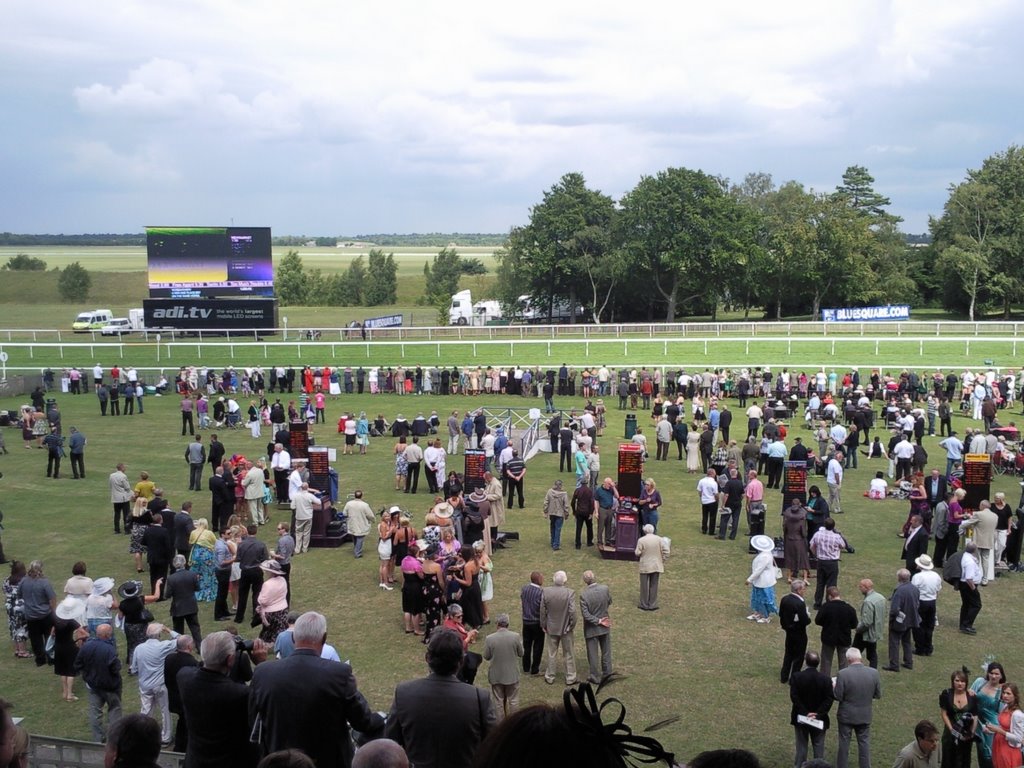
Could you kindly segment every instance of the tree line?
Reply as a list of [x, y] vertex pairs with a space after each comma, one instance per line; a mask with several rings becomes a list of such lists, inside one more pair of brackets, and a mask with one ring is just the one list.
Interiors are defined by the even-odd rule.
[[373, 306], [395, 304], [397, 299], [397, 267], [393, 253], [385, 254], [381, 249], [371, 249], [365, 258], [360, 254], [343, 273], [325, 274], [318, 268], [307, 270], [299, 254], [292, 250], [287, 252], [276, 268], [275, 283], [278, 297], [283, 305], [328, 306]]
[[736, 184], [696, 169], [670, 168], [642, 179], [618, 201], [587, 185], [582, 173], [565, 174], [530, 211], [529, 223], [511, 230], [505, 247], [498, 254], [498, 299], [512, 307], [519, 294], [586, 307], [596, 321], [674, 321], [677, 317], [710, 315], [713, 320], [719, 310], [762, 311], [767, 318], [809, 314], [817, 320], [823, 307], [866, 306], [889, 303], [944, 307], [969, 314], [997, 309], [1008, 317], [1013, 304], [1024, 298], [1024, 153], [1015, 147], [987, 159], [980, 171], [969, 171], [965, 181], [952, 187], [942, 216], [930, 220], [931, 244], [919, 237], [909, 240], [899, 229], [901, 219], [887, 211], [892, 201], [875, 190], [873, 177], [864, 166], [850, 166], [832, 192], [818, 193], [793, 180], [777, 186], [769, 174], [752, 173]]

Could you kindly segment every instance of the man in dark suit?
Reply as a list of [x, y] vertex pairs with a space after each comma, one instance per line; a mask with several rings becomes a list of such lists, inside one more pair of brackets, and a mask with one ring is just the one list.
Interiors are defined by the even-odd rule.
[[192, 501], [186, 501], [182, 503], [180, 511], [174, 515], [173, 526], [174, 547], [177, 554], [187, 558], [190, 552], [191, 546], [189, 542], [190, 535], [195, 527], [194, 522], [191, 516], [192, 505]]
[[151, 592], [156, 593], [156, 585], [159, 580], [166, 579], [168, 570], [173, 554], [173, 542], [170, 532], [162, 524], [162, 514], [154, 514], [153, 523], [147, 526], [142, 536], [141, 543], [146, 549], [151, 581]]
[[[420, 768], [464, 768], [469, 765], [478, 747], [495, 723], [495, 714], [487, 692], [459, 681], [455, 676], [462, 661], [464, 650], [462, 638], [451, 630], [432, 631], [426, 657], [430, 674], [425, 678], [400, 683], [396, 688], [384, 735], [405, 748], [410, 763]], [[439, 711], [445, 712], [444, 717], [436, 717]]]
[[226, 451], [224, 444], [219, 441], [217, 434], [211, 434], [207, 460], [211, 467], [211, 470], [214, 470], [221, 465]]
[[913, 576], [919, 569], [914, 561], [921, 555], [927, 553], [929, 544], [929, 535], [920, 515], [912, 515], [910, 519], [903, 545], [901, 556], [905, 563], [906, 568]]
[[881, 698], [880, 678], [877, 670], [863, 665], [860, 652], [856, 647], [847, 650], [847, 667], [839, 672], [834, 689], [834, 697], [838, 703], [837, 718], [839, 734], [835, 768], [847, 768], [851, 735], [855, 732], [857, 737], [859, 768], [870, 768], [870, 726], [872, 719], [873, 700]]
[[235, 500], [233, 487], [229, 487], [225, 479], [222, 466], [217, 466], [208, 481], [208, 486], [211, 493], [211, 530], [218, 534], [223, 526], [230, 517], [234, 506]]
[[[829, 727], [830, 722], [828, 713], [833, 703], [833, 696], [831, 678], [818, 670], [819, 658], [817, 653], [809, 650], [804, 657], [805, 668], [791, 676], [790, 684], [791, 712], [791, 723], [795, 731], [795, 756], [794, 765], [801, 766], [807, 758], [807, 743], [809, 738], [812, 744], [814, 758], [824, 758], [825, 733]], [[822, 728], [798, 722], [798, 715], [821, 722]]]
[[886, 671], [899, 672], [900, 646], [903, 648], [903, 666], [908, 669], [913, 669], [912, 630], [919, 626], [919, 590], [911, 581], [911, 572], [906, 569], [900, 569], [897, 574], [898, 583], [890, 599], [888, 644], [889, 650], [889, 664], [882, 668]]
[[[237, 647], [232, 634], [221, 631], [212, 633], [205, 638], [201, 647], [203, 667], [192, 666], [179, 670], [177, 681], [189, 736], [185, 759], [190, 768], [253, 768], [258, 762], [257, 750], [249, 739], [249, 690], [245, 685], [231, 681], [227, 674], [234, 664]], [[266, 660], [266, 646], [258, 638], [254, 643], [252, 655], [257, 662]]]
[[293, 630], [294, 652], [286, 658], [269, 664], [258, 665], [254, 672], [250, 692], [249, 710], [251, 731], [258, 739], [264, 755], [286, 748], [302, 749], [320, 768], [350, 768], [353, 754], [350, 726], [362, 732], [374, 733], [383, 727], [383, 719], [371, 710], [358, 688], [349, 664], [322, 659], [320, 655], [327, 637], [326, 619], [318, 613], [308, 611], [297, 620]]
[[945, 500], [948, 486], [946, 477], [942, 475], [939, 469], [933, 469], [929, 477], [924, 482], [928, 503], [933, 511], [938, 504]]
[[837, 663], [840, 670], [846, 667], [845, 651], [852, 645], [851, 634], [857, 628], [859, 620], [856, 610], [849, 604], [841, 599], [838, 587], [832, 586], [826, 589], [826, 601], [816, 614], [815, 623], [821, 627], [821, 651], [820, 666], [822, 674], [831, 677], [831, 660], [834, 652], [837, 657]]
[[181, 634], [176, 640], [176, 651], [164, 659], [164, 678], [168, 696], [168, 707], [170, 712], [178, 716], [174, 737], [173, 752], [185, 752], [188, 744], [188, 731], [176, 676], [179, 671], [186, 667], [194, 667], [199, 666], [194, 656], [194, 645], [192, 637]]
[[786, 634], [784, 657], [779, 680], [784, 684], [789, 682], [792, 675], [800, 670], [807, 645], [806, 627], [812, 622], [803, 596], [806, 590], [805, 581], [795, 578], [790, 585], [791, 592], [780, 600], [779, 611], [780, 624]]
[[198, 605], [195, 594], [200, 588], [199, 576], [196, 572], [187, 570], [185, 557], [179, 554], [174, 556], [172, 563], [173, 573], [168, 577], [164, 586], [164, 598], [171, 600], [170, 611], [174, 631], [181, 634], [187, 622], [195, 646], [201, 644], [202, 638], [198, 616]]

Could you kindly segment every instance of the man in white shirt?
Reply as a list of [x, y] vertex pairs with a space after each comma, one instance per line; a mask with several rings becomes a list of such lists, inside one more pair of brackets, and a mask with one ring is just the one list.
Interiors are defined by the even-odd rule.
[[976, 618], [982, 607], [982, 601], [980, 593], [980, 586], [982, 578], [982, 572], [976, 556], [977, 546], [972, 540], [965, 545], [965, 550], [961, 557], [961, 575], [958, 588], [961, 596], [961, 608], [959, 620], [959, 628], [962, 633], [974, 635], [976, 631], [973, 625]]
[[277, 442], [274, 447], [274, 452], [271, 456], [271, 468], [274, 475], [277, 499], [278, 504], [288, 503], [288, 477], [291, 471], [291, 460], [290, 453], [284, 449], [283, 444]]
[[496, 438], [489, 428], [480, 440], [480, 448], [484, 449], [485, 457], [485, 467], [489, 470], [494, 462], [494, 447]]
[[826, 475], [826, 480], [829, 490], [829, 506], [831, 513], [835, 514], [842, 513], [841, 504], [841, 489], [843, 477], [843, 465], [844, 455], [842, 451], [837, 450], [827, 464]]
[[919, 570], [911, 579], [911, 583], [919, 589], [919, 609], [920, 625], [913, 629], [913, 635], [915, 647], [914, 654], [920, 656], [931, 656], [934, 650], [933, 643], [933, 635], [936, 616], [937, 596], [943, 585], [943, 579], [934, 569], [934, 564], [931, 558], [925, 553], [915, 559], [914, 563]]
[[912, 461], [914, 457], [915, 451], [913, 444], [909, 441], [904, 432], [904, 437], [894, 446], [892, 454], [896, 462], [896, 480], [902, 479], [909, 480], [911, 476], [912, 468]]
[[848, 433], [844, 425], [837, 422], [831, 428], [829, 433], [831, 441], [837, 449], [841, 449], [845, 444]]
[[697, 484], [697, 490], [699, 494], [702, 511], [701, 524], [701, 533], [714, 536], [716, 531], [719, 486], [714, 468], [709, 468], [707, 473]]
[[762, 410], [755, 400], [746, 412], [748, 420], [748, 430], [747, 437], [753, 436], [757, 437], [764, 414]]
[[438, 463], [444, 458], [444, 450], [439, 446], [429, 440], [426, 447], [423, 451], [424, 456], [425, 474], [428, 486], [429, 492], [435, 495], [438, 491], [437, 472]]
[[93, 371], [94, 387], [100, 385], [103, 380], [103, 367], [98, 363], [94, 366]]
[[302, 459], [296, 459], [292, 461], [293, 469], [288, 478], [288, 496], [289, 502], [293, 502], [295, 497], [300, 491], [305, 480], [304, 473], [306, 460]]

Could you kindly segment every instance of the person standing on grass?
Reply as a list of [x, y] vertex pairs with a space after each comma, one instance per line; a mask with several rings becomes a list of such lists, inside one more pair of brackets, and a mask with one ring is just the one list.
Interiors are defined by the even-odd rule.
[[544, 648], [544, 631], [540, 623], [540, 606], [543, 594], [543, 575], [538, 571], [533, 571], [530, 577], [530, 582], [522, 587], [520, 595], [522, 613], [524, 650], [522, 660], [523, 672], [535, 676], [539, 674]]
[[870, 666], [877, 669], [878, 664], [877, 645], [883, 634], [887, 619], [886, 602], [884, 596], [874, 590], [873, 580], [869, 579], [862, 579], [857, 586], [864, 597], [861, 609], [859, 621], [855, 634], [854, 645], [855, 649], [862, 650], [866, 653]]
[[786, 634], [784, 657], [779, 680], [784, 684], [788, 683], [792, 675], [800, 671], [807, 645], [807, 626], [812, 622], [804, 598], [806, 583], [801, 579], [792, 579], [790, 586], [790, 593], [781, 599], [779, 606], [780, 625]]
[[122, 525], [126, 534], [130, 533], [129, 520], [133, 495], [132, 488], [125, 471], [126, 467], [123, 463], [118, 463], [114, 471], [108, 478], [111, 502], [113, 506], [114, 524], [114, 534], [120, 534]]
[[193, 402], [190, 396], [186, 395], [181, 399], [180, 407], [182, 422], [182, 430], [181, 435], [185, 436], [187, 428], [189, 436], [195, 434], [193, 415]]
[[857, 733], [859, 768], [870, 768], [870, 727], [872, 719], [873, 700], [882, 698], [878, 669], [863, 666], [860, 650], [851, 647], [847, 652], [847, 667], [839, 672], [834, 689], [834, 696], [838, 703], [837, 716], [839, 735], [835, 768], [848, 768], [851, 736]]
[[196, 434], [193, 441], [187, 447], [184, 456], [189, 466], [189, 491], [202, 492], [201, 483], [202, 472], [206, 461], [206, 452], [205, 447], [202, 443], [202, 434]]
[[[115, 725], [121, 718], [121, 704], [122, 688], [121, 665], [113, 638], [113, 627], [109, 624], [100, 624], [96, 630], [96, 636], [86, 641], [79, 651], [74, 664], [75, 671], [81, 673], [86, 685], [89, 707], [89, 723], [93, 740], [100, 743], [105, 742], [107, 730]], [[107, 707], [107, 729], [102, 726], [103, 707]]]
[[584, 623], [584, 636], [586, 644], [589, 669], [588, 681], [596, 686], [612, 674], [612, 657], [609, 608], [612, 602], [610, 591], [607, 585], [597, 583], [595, 575], [590, 569], [583, 573], [584, 588], [580, 594], [580, 608]]
[[519, 634], [509, 629], [510, 619], [508, 613], [501, 613], [495, 618], [497, 630], [486, 638], [483, 658], [489, 661], [488, 680], [491, 686], [491, 705], [498, 721], [514, 713], [519, 708], [520, 664], [524, 656], [524, 646]]
[[363, 493], [362, 489], [356, 489], [353, 494], [353, 498], [347, 501], [343, 509], [343, 514], [347, 521], [349, 535], [353, 536], [353, 556], [358, 559], [362, 557], [364, 540], [373, 528], [376, 518], [371, 507], [363, 498]]
[[844, 455], [842, 451], [837, 450], [828, 462], [826, 470], [826, 480], [829, 490], [829, 507], [832, 513], [836, 514], [844, 512], [841, 508], [841, 490], [844, 471], [843, 467]]

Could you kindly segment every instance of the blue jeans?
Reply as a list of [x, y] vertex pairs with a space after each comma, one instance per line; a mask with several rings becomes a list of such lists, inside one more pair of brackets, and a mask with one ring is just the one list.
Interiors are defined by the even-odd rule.
[[363, 549], [363, 545], [365, 536], [354, 536], [354, 557], [358, 558], [362, 557]]
[[564, 520], [561, 516], [556, 515], [549, 518], [550, 530], [551, 546], [554, 551], [560, 549], [560, 541], [561, 531]]
[[657, 509], [645, 509], [641, 515], [641, 530], [644, 525], [650, 524], [653, 525], [656, 533], [660, 516]]

